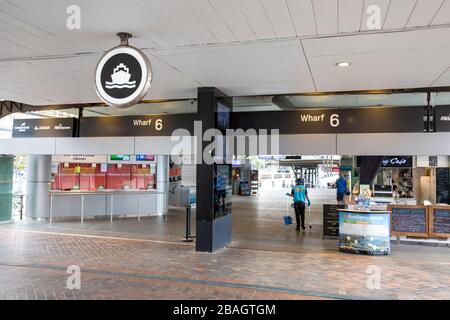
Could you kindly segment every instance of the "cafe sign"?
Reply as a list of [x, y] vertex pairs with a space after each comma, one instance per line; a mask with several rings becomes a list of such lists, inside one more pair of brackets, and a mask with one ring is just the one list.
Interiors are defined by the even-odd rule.
[[109, 105], [121, 108], [127, 108], [139, 102], [146, 95], [150, 88], [152, 77], [152, 70], [150, 62], [143, 52], [131, 46], [125, 45], [120, 45], [107, 52], [102, 56], [97, 65], [95, 75], [95, 87], [98, 95], [103, 101]]

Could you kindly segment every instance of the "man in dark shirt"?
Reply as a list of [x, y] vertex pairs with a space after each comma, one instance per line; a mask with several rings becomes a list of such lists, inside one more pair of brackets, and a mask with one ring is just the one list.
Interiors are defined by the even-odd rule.
[[347, 190], [347, 182], [342, 173], [336, 181], [337, 193], [337, 199], [338, 203], [343, 203], [344, 201], [345, 194]]

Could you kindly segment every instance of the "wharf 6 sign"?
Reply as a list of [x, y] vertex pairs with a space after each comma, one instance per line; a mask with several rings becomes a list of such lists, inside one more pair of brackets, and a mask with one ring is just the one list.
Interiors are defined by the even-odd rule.
[[149, 90], [152, 78], [152, 72], [151, 65], [147, 57], [139, 50], [130, 46], [119, 46], [112, 49], [102, 56], [96, 67], [95, 80], [95, 85], [97, 93], [102, 100], [109, 105], [121, 108], [129, 107], [139, 102], [146, 94]]
[[234, 128], [241, 128], [245, 130], [253, 128], [258, 129], [279, 129], [279, 133], [283, 134], [348, 133], [417, 132], [423, 132], [424, 128], [424, 112], [423, 107], [377, 107], [357, 108], [335, 109], [306, 109], [295, 111], [275, 111], [253, 112], [236, 112], [232, 113], [232, 123]]

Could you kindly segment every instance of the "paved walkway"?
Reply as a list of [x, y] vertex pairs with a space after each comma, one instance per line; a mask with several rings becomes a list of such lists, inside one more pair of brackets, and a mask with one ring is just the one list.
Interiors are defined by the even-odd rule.
[[[445, 247], [430, 247], [406, 245], [393, 245], [391, 256], [364, 256], [341, 253], [336, 250], [336, 240], [321, 240], [319, 206], [313, 210], [312, 231], [296, 233], [291, 226], [284, 226], [281, 222], [283, 204], [267, 195], [258, 201], [252, 198], [235, 199], [234, 206], [233, 242], [230, 247], [214, 254], [196, 253], [192, 244], [180, 243], [183, 226], [183, 213], [173, 212], [165, 222], [161, 217], [144, 219], [139, 222], [135, 219], [116, 220], [112, 225], [106, 221], [88, 222], [82, 225], [78, 222], [62, 222], [51, 224], [26, 222], [0, 226], [0, 299], [320, 299], [324, 298], [339, 299], [450, 299], [450, 249]], [[81, 290], [66, 289], [67, 268], [72, 265], [80, 266], [81, 272]], [[380, 289], [369, 289], [367, 285], [370, 270], [380, 270]]]

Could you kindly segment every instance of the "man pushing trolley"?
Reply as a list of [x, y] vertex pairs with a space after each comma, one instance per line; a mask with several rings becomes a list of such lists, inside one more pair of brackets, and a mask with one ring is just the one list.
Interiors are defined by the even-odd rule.
[[296, 185], [292, 187], [291, 192], [286, 195], [293, 197], [294, 203], [294, 207], [296, 219], [296, 230], [299, 231], [301, 226], [302, 229], [305, 230], [305, 214], [306, 202], [309, 208], [311, 204], [308, 194], [303, 178], [296, 178]]

